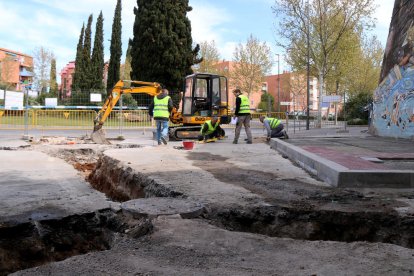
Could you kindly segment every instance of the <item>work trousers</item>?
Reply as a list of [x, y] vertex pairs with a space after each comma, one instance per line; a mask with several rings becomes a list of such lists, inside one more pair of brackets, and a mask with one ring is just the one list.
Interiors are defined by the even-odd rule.
[[234, 142], [237, 142], [239, 138], [242, 126], [244, 126], [246, 133], [248, 142], [252, 142], [252, 136], [250, 126], [251, 115], [249, 114], [250, 115], [238, 116], [237, 117], [237, 121], [236, 125], [235, 132]]
[[278, 138], [284, 136], [283, 130], [284, 128], [284, 126], [281, 122], [276, 128], [272, 129], [271, 130], [271, 138]]
[[220, 126], [219, 126], [213, 131], [215, 132], [205, 135], [199, 135], [198, 138], [199, 141], [206, 140], [214, 138], [218, 138], [225, 135], [224, 134], [223, 128], [222, 130]]
[[164, 137], [165, 140], [168, 141], [168, 121], [164, 120], [155, 120], [156, 124], [157, 134], [157, 141], [160, 142], [161, 142], [161, 137]]

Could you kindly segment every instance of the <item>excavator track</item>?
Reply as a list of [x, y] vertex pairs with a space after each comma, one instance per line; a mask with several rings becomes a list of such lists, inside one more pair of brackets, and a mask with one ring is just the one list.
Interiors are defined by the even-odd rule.
[[[200, 131], [202, 126], [180, 126], [176, 127], [170, 127], [169, 130], [169, 136], [170, 140], [180, 141], [183, 140], [191, 140], [198, 139], [200, 134]], [[225, 133], [223, 129], [222, 132], [221, 136], [225, 137]]]
[[198, 139], [198, 138], [200, 134], [201, 126], [180, 126], [176, 127], [170, 127], [169, 130], [169, 135], [171, 140], [179, 141], [182, 140], [189, 140]]

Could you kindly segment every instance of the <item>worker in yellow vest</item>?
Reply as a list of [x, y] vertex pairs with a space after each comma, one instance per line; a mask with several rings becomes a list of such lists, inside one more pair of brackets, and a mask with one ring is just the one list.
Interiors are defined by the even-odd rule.
[[250, 102], [247, 96], [243, 95], [240, 89], [236, 89], [232, 92], [236, 98], [236, 102], [235, 115], [237, 118], [236, 126], [235, 131], [235, 136], [233, 142], [233, 144], [237, 144], [240, 134], [242, 126], [244, 126], [246, 132], [247, 138], [247, 144], [252, 144], [252, 134], [250, 128], [250, 122], [251, 118], [250, 109]]
[[267, 141], [269, 141], [271, 137], [272, 138], [281, 138], [288, 139], [289, 137], [284, 127], [283, 123], [279, 119], [275, 118], [269, 118], [263, 115], [259, 117], [260, 122], [262, 122], [267, 131]]
[[170, 114], [173, 108], [173, 102], [170, 96], [168, 96], [169, 92], [168, 90], [164, 88], [159, 95], [155, 96], [153, 103], [149, 107], [149, 116], [153, 117], [156, 123], [156, 136], [158, 145], [161, 145], [161, 142], [166, 145], [168, 140], [168, 132], [169, 126], [168, 126]]
[[220, 123], [219, 119], [217, 117], [213, 117], [211, 120], [207, 120], [203, 125], [201, 131], [200, 129], [200, 134], [198, 138], [199, 141], [210, 142], [212, 142], [223, 137], [224, 136], [224, 132], [219, 125]]

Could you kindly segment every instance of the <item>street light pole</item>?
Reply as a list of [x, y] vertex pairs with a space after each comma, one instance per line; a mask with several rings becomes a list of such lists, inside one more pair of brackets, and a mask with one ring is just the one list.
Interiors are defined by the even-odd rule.
[[280, 112], [280, 74], [279, 70], [280, 66], [280, 55], [278, 54], [275, 55], [278, 57], [278, 112]]
[[25, 140], [29, 140], [28, 127], [28, 97], [29, 97], [28, 93], [29, 87], [32, 85], [30, 84], [26, 84], [24, 87], [25, 104], [24, 113], [24, 132], [23, 139]]
[[309, 112], [310, 106], [310, 60], [310, 46], [309, 27], [310, 29], [309, 22], [309, 0], [307, 0], [307, 29], [306, 27], [307, 37], [307, 100], [306, 126], [306, 130], [309, 130], [310, 120], [310, 110]]

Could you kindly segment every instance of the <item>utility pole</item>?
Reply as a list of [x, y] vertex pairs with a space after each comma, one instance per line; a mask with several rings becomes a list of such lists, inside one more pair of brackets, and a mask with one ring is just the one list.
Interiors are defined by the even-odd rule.
[[306, 33], [307, 37], [307, 100], [306, 119], [306, 130], [309, 130], [310, 110], [309, 112], [310, 106], [310, 36], [309, 32], [310, 34], [309, 27], [310, 29], [309, 18], [309, 0], [307, 0], [307, 29], [306, 27], [307, 35]]
[[278, 57], [278, 112], [280, 112], [280, 74], [279, 70], [280, 66], [280, 55], [278, 54], [275, 55]]
[[29, 95], [28, 90], [31, 89], [31, 83], [24, 85], [25, 106], [24, 111], [24, 131], [23, 140], [29, 140], [30, 138], [28, 132], [28, 99]]

